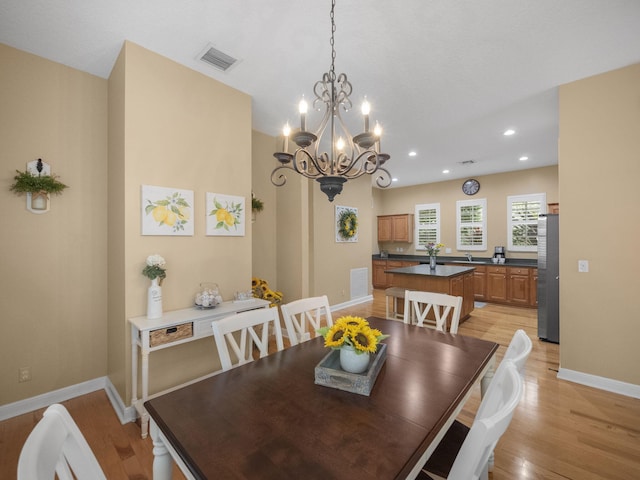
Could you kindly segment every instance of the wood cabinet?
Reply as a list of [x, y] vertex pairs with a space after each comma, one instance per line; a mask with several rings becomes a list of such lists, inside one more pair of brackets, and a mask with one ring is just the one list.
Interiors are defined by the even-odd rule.
[[508, 294], [507, 267], [501, 266], [486, 266], [486, 300], [495, 302], [506, 303], [508, 298]]
[[486, 300], [486, 276], [487, 278], [486, 266], [476, 266], [473, 277], [474, 285], [474, 296], [476, 300], [481, 301]]
[[413, 230], [414, 214], [401, 214], [397, 215], [377, 216], [378, 232], [378, 242], [396, 242], [413, 243]]
[[508, 298], [510, 304], [526, 306], [530, 305], [530, 288], [531, 283], [530, 276], [530, 268], [514, 267], [507, 267], [508, 275]]
[[417, 265], [420, 263], [416, 261], [396, 260], [390, 260], [376, 259], [372, 261], [372, 282], [374, 288], [388, 288], [390, 286], [390, 276], [384, 272], [387, 270]]
[[372, 282], [374, 288], [386, 288], [387, 283], [385, 271], [387, 268], [387, 260], [373, 260], [372, 275]]
[[463, 301], [460, 318], [461, 322], [468, 317], [474, 308], [474, 285], [473, 272], [469, 271], [460, 274], [456, 274], [447, 277], [424, 274], [388, 274], [391, 282], [391, 286], [414, 290], [442, 293], [462, 297]]
[[548, 203], [548, 213], [553, 214], [559, 214], [559, 203]]

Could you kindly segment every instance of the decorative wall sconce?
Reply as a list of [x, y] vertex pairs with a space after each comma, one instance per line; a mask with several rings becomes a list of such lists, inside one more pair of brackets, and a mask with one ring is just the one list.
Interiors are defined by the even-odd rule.
[[27, 198], [26, 199], [27, 210], [36, 214], [40, 214], [48, 212], [50, 208], [50, 194], [60, 194], [67, 186], [58, 180], [56, 175], [52, 175], [50, 165], [42, 161], [42, 159], [38, 159], [27, 163], [27, 167], [24, 172], [18, 171], [14, 178], [14, 183], [9, 189], [19, 195], [25, 193]]

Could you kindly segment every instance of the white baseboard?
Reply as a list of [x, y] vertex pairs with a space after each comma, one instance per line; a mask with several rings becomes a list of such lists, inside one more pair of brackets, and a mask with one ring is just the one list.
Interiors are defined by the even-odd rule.
[[74, 385], [22, 400], [13, 403], [0, 406], [0, 421], [47, 407], [52, 404], [56, 403], [60, 403], [73, 398], [104, 389], [114, 410], [122, 424], [135, 421], [137, 417], [137, 413], [134, 406], [125, 406], [116, 389], [113, 385], [109, 378], [105, 376]]
[[330, 307], [331, 312], [332, 312], [356, 305], [368, 302], [373, 300], [373, 295], [367, 295], [362, 297], [349, 300], [349, 301], [335, 305]]
[[108, 377], [101, 377], [92, 380], [53, 391], [16, 402], [0, 406], [0, 421], [37, 410], [48, 406], [54, 403], [58, 403], [89, 393], [106, 388]]
[[618, 394], [640, 399], [640, 385], [632, 384], [594, 375], [584, 373], [563, 368], [559, 368], [557, 378], [588, 386]]

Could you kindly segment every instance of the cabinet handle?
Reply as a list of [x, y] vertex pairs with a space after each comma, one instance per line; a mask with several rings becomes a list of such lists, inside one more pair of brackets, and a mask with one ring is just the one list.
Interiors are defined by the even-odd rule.
[[176, 333], [178, 329], [177, 327], [166, 328], [166, 334]]

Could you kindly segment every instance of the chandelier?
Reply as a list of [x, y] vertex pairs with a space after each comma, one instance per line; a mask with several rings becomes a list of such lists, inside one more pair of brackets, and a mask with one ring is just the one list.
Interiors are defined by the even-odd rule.
[[[330, 43], [332, 52], [330, 69], [314, 86], [313, 108], [324, 112], [321, 122], [315, 131], [307, 131], [306, 118], [308, 105], [303, 96], [299, 105], [300, 119], [300, 129], [292, 132], [287, 122], [283, 130], [282, 151], [273, 154], [280, 164], [271, 173], [271, 181], [276, 187], [286, 184], [286, 171], [290, 170], [319, 182], [321, 191], [325, 193], [330, 201], [342, 191], [344, 183], [348, 180], [357, 178], [365, 174], [376, 175], [376, 184], [383, 189], [391, 184], [391, 175], [382, 165], [391, 158], [388, 154], [380, 153], [380, 138], [382, 130], [377, 122], [372, 132], [369, 125], [370, 104], [365, 99], [362, 105], [364, 131], [352, 137], [341, 116], [340, 105], [346, 113], [352, 108], [351, 98], [352, 86], [344, 72], [336, 77], [334, 64], [336, 55], [334, 43], [334, 36], [336, 29], [334, 16], [335, 0], [332, 0], [330, 17], [332, 29]], [[293, 142], [293, 152], [289, 152], [289, 136]]]

